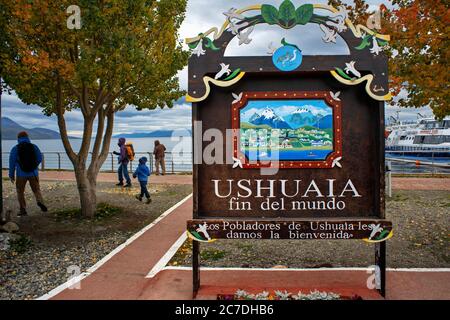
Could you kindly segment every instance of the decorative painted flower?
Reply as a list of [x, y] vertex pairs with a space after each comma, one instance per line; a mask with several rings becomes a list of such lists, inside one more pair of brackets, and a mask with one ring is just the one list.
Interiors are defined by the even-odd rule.
[[274, 290], [275, 295], [281, 300], [289, 300], [289, 298], [291, 295], [292, 294], [286, 291], [287, 290], [283, 291], [276, 290], [275, 292]]
[[329, 43], [331, 42], [336, 43], [337, 32], [334, 29], [330, 28], [323, 24], [320, 24], [320, 27], [323, 32], [324, 32], [324, 36], [322, 38], [324, 42]]
[[231, 71], [229, 67], [231, 66], [228, 64], [221, 63], [220, 65], [221, 69], [214, 77], [216, 80], [219, 79], [226, 74], [226, 75], [230, 75]]
[[344, 69], [347, 74], [351, 73], [357, 77], [360, 78], [361, 76], [360, 72], [356, 70], [355, 65], [355, 61], [350, 61], [352, 62], [346, 63], [346, 68]]
[[371, 53], [378, 55], [382, 50], [382, 49], [379, 45], [377, 40], [376, 37], [373, 37], [372, 40], [372, 48], [370, 50]]
[[203, 48], [203, 39], [200, 39], [198, 43], [196, 48], [194, 49], [193, 49], [192, 53], [198, 57], [202, 56], [200, 55], [205, 55], [205, 51], [206, 52]]

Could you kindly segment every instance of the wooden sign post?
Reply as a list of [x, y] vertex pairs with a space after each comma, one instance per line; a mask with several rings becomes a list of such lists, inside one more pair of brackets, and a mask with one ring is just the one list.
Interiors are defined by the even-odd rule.
[[[334, 239], [367, 241], [375, 244], [375, 259], [378, 290], [385, 296], [386, 239], [392, 237], [392, 224], [385, 220], [384, 177], [384, 101], [391, 98], [388, 89], [387, 58], [381, 51], [389, 37], [375, 32], [362, 25], [352, 25], [345, 9], [319, 4], [304, 4], [297, 8], [291, 1], [285, 0], [278, 9], [269, 5], [257, 5], [240, 10], [232, 9], [225, 13], [227, 18], [221, 29], [213, 28], [186, 41], [194, 52], [189, 62], [189, 84], [187, 101], [192, 103], [193, 117], [194, 165], [194, 206], [193, 219], [187, 222], [188, 234], [193, 240], [193, 286], [195, 295], [200, 285], [199, 252], [201, 242], [210, 242], [219, 239], [288, 239], [309, 240]], [[278, 48], [271, 44], [268, 56], [243, 57], [225, 57], [225, 49], [235, 36], [242, 45], [251, 43], [251, 35], [264, 23], [288, 29], [309, 23], [318, 24], [323, 33], [322, 40], [332, 45], [338, 35], [348, 44], [350, 55], [327, 55], [303, 56], [301, 48], [285, 39], [278, 39]]]

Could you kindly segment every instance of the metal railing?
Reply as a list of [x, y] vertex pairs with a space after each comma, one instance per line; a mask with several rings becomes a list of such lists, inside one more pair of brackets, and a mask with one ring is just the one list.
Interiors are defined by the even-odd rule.
[[[420, 173], [435, 174], [441, 173], [450, 174], [450, 158], [437, 157], [437, 153], [431, 153], [430, 159], [416, 159], [408, 156], [419, 152], [417, 151], [386, 151], [386, 161], [391, 163], [391, 173], [414, 174]], [[176, 153], [166, 152], [165, 160], [167, 173], [188, 173], [192, 172], [192, 152]], [[40, 170], [62, 170], [73, 171], [73, 166], [65, 152], [43, 152], [43, 160], [40, 166]], [[117, 156], [111, 152], [101, 168], [102, 172], [116, 172], [119, 166]], [[152, 152], [136, 152], [135, 160], [129, 163], [129, 168], [131, 172], [136, 166], [140, 157], [144, 156], [148, 158], [148, 164], [151, 170], [154, 171], [154, 158]], [[2, 168], [7, 170], [9, 162], [9, 153], [2, 153]], [[88, 155], [88, 165], [90, 162], [91, 154]]]
[[[192, 172], [192, 152], [176, 153], [166, 152], [165, 160], [166, 172], [171, 174], [186, 172]], [[72, 163], [65, 152], [43, 152], [43, 159], [40, 166], [40, 170], [62, 170], [73, 171], [73, 167]], [[101, 167], [101, 172], [116, 172], [119, 166], [118, 161], [118, 156], [110, 152], [106, 160]], [[143, 156], [147, 157], [149, 166], [152, 172], [155, 168], [154, 158], [152, 152], [135, 152], [135, 160], [129, 162], [129, 170], [132, 171], [138, 164], [138, 159]], [[2, 153], [2, 165], [3, 169], [7, 169], [9, 164], [9, 153]], [[90, 152], [87, 160], [88, 166], [90, 162], [92, 154]]]
[[434, 149], [433, 151], [419, 150], [386, 150], [385, 160], [391, 162], [392, 166], [392, 173], [429, 173], [433, 174], [442, 173], [450, 174], [450, 158], [448, 155], [450, 150], [443, 149], [442, 151], [437, 151]]

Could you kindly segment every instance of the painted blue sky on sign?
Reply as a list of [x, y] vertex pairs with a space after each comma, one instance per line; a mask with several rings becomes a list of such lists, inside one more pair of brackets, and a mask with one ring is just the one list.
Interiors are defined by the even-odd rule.
[[256, 113], [261, 113], [264, 109], [268, 107], [274, 110], [277, 115], [281, 117], [286, 118], [291, 115], [299, 109], [303, 108], [308, 110], [314, 115], [319, 115], [324, 116], [332, 114], [332, 108], [327, 105], [324, 100], [317, 100], [304, 99], [300, 100], [253, 100], [249, 101], [246, 107], [242, 108], [240, 113], [241, 121], [245, 121], [248, 122], [252, 116]]

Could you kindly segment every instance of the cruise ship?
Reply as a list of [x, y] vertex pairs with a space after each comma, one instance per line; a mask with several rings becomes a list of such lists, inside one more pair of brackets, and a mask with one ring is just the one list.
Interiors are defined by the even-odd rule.
[[437, 161], [450, 164], [450, 117], [446, 117], [442, 120], [436, 120], [432, 118], [423, 118], [414, 123], [405, 124], [399, 123], [387, 127], [387, 137], [385, 142], [386, 157], [398, 157], [432, 161]]

